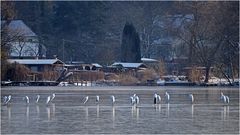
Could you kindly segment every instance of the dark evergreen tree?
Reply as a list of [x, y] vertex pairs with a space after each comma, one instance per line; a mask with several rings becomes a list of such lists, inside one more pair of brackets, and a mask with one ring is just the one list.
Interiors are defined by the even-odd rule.
[[135, 28], [132, 23], [129, 23], [127, 22], [124, 27], [122, 36], [121, 53], [121, 61], [124, 62], [130, 62], [134, 63], [141, 62], [140, 42], [139, 34], [137, 33]]

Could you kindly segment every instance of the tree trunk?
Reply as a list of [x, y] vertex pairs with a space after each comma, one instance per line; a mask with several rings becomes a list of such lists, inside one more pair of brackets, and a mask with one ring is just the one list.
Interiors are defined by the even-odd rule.
[[224, 72], [221, 67], [220, 70], [224, 76], [228, 81], [230, 85], [233, 85], [229, 78]]
[[210, 70], [210, 66], [206, 66], [205, 74], [205, 78], [204, 82], [207, 83], [208, 83]]

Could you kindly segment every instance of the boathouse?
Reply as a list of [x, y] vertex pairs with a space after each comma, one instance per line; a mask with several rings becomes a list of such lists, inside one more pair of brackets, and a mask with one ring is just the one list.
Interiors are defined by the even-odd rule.
[[48, 80], [55, 81], [58, 76], [59, 71], [63, 69], [64, 64], [61, 60], [57, 59], [8, 59], [8, 62], [13, 64], [16, 63], [21, 64], [29, 68], [30, 69], [30, 73], [28, 75], [29, 81], [35, 81]]

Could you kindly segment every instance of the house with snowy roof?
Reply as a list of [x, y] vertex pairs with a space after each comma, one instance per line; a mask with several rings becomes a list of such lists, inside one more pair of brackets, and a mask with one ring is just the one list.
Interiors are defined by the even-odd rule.
[[74, 72], [78, 71], [82, 71], [84, 70], [91, 71], [89, 70], [93, 71], [98, 70], [98, 71], [102, 69], [103, 67], [103, 66], [97, 63], [88, 63], [81, 61], [69, 61], [65, 62], [65, 63], [64, 67], [71, 71], [76, 71]]
[[30, 69], [30, 73], [28, 73], [28, 80], [31, 81], [41, 81], [45, 79], [46, 80], [53, 80], [55, 81], [58, 76], [58, 73], [55, 71], [62, 71], [64, 66], [64, 64], [61, 60], [57, 59], [8, 59], [8, 62], [12, 64], [20, 64], [25, 66], [29, 68]]
[[10, 47], [9, 54], [10, 58], [26, 59], [39, 57], [40, 58], [45, 58], [46, 56], [46, 48], [44, 45], [40, 44], [38, 36], [21, 20], [17, 20], [7, 21], [3, 20], [2, 22], [1, 20], [1, 29], [6, 31], [5, 32], [6, 36], [12, 40], [7, 41]]
[[8, 62], [11, 63], [16, 63], [24, 65], [29, 68], [32, 72], [41, 72], [52, 71], [61, 70], [63, 68], [64, 64], [61, 60], [57, 59], [8, 59]]
[[110, 66], [118, 68], [132, 69], [136, 69], [147, 68], [147, 66], [145, 64], [141, 63], [130, 63], [120, 62], [116, 62], [114, 63]]
[[108, 66], [103, 69], [105, 73], [106, 72], [116, 73], [125, 72], [135, 72], [139, 70], [143, 70], [147, 68], [149, 68], [143, 63], [135, 63], [119, 62], [114, 62], [112, 65]]

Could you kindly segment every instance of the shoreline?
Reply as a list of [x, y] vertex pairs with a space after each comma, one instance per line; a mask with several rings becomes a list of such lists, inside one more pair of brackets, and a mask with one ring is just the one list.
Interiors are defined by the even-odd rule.
[[6, 87], [1, 87], [1, 91], [16, 91], [20, 90], [29, 91], [35, 91], [39, 90], [44, 91], [130, 91], [128, 90], [137, 91], [163, 91], [167, 90], [171, 91], [171, 89], [178, 90], [207, 90], [205, 89], [214, 90], [239, 90], [239, 87], [229, 86], [212, 86], [208, 87], [204, 86], [68, 86], [64, 87], [58, 86], [8, 86]]

